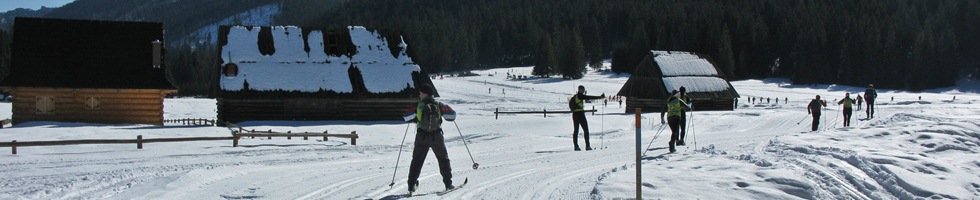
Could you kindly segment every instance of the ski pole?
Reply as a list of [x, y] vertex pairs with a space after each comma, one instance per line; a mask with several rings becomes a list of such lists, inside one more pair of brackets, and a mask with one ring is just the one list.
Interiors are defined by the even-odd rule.
[[807, 117], [811, 115], [809, 112], [805, 117], [804, 115], [804, 119], [803, 117], [798, 123], [795, 123], [798, 125], [803, 122], [806, 118]]
[[652, 145], [652, 144], [659, 136], [665, 128], [666, 126], [663, 124], [661, 124], [661, 125], [657, 132], [653, 138], [649, 143], [647, 148], [645, 149], [644, 150], [643, 155], [640, 156], [645, 156], [645, 154]]
[[393, 174], [392, 180], [390, 184], [388, 185], [391, 187], [393, 187], [396, 173], [397, 173], [398, 165], [400, 160], [400, 156], [402, 151], [402, 149], [404, 142], [407, 137], [407, 133], [411, 123], [408, 123], [406, 127], [405, 134], [404, 134], [402, 142], [399, 148], [399, 152], [398, 156], [396, 160], [396, 165]]
[[[697, 149], [697, 144], [696, 135], [694, 131], [693, 130], [692, 128], [692, 138], [694, 141], [694, 145], [696, 151]], [[693, 124], [693, 114], [692, 112], [691, 119], [691, 124]]]
[[604, 144], [604, 110], [605, 106], [604, 105], [602, 109], [601, 124], [601, 134], [600, 138], [601, 142], [600, 145], [600, 149], [603, 148]]
[[472, 162], [473, 162], [473, 169], [477, 169], [479, 166], [479, 164], [475, 162], [471, 153], [469, 149], [465, 139], [461, 133], [461, 131], [458, 126], [458, 125], [454, 120], [453, 122], [457, 130], [460, 135], [461, 139], [462, 140], [470, 157]]

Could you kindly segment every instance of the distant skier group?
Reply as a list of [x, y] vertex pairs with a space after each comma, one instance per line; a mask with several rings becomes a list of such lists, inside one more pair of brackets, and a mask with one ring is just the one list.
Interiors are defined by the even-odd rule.
[[[873, 118], [875, 110], [874, 103], [877, 96], [877, 93], [872, 84], [869, 84], [863, 95], [857, 95], [857, 100], [850, 98], [849, 92], [845, 94], [844, 98], [837, 102], [838, 105], [842, 105], [842, 115], [844, 118], [843, 123], [843, 127], [849, 127], [852, 116], [853, 107], [857, 105], [858, 110], [861, 110], [862, 99], [866, 104], [866, 113], [867, 119]], [[810, 101], [807, 107], [808, 114], [812, 115], [811, 131], [815, 131], [818, 129], [819, 125], [821, 113], [822, 108], [827, 106], [825, 101], [820, 99], [820, 95], [816, 95], [814, 99]]]

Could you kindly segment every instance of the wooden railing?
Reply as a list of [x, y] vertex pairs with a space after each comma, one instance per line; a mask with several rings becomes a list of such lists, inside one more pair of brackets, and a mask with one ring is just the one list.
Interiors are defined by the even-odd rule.
[[[547, 114], [551, 113], [554, 114], [568, 113], [572, 113], [573, 112], [568, 110], [556, 111], [549, 111], [546, 109], [541, 110], [543, 111], [499, 111], [499, 107], [498, 109], [497, 107], [494, 113], [495, 115], [495, 119], [499, 119], [499, 114], [543, 114], [543, 117], [547, 117]], [[598, 111], [593, 107], [593, 109], [589, 110], [583, 110], [583, 112], [591, 112], [594, 116], [594, 113]]]
[[322, 137], [324, 141], [328, 141], [328, 137], [348, 138], [351, 140], [350, 144], [355, 146], [358, 136], [355, 130], [348, 134], [332, 134], [326, 130], [321, 133], [315, 132], [292, 133], [292, 131], [282, 132], [273, 132], [272, 130], [262, 131], [257, 131], [253, 129], [247, 130], [232, 123], [225, 123], [228, 128], [232, 130], [233, 138], [233, 147], [237, 147], [240, 139], [243, 137], [255, 138], [256, 137], [265, 137], [268, 139], [272, 139], [272, 137], [286, 137], [289, 141], [293, 137], [303, 137], [303, 140], [308, 140], [309, 137]]
[[205, 119], [183, 118], [185, 119], [166, 119], [165, 118], [164, 123], [178, 124], [190, 126], [214, 126], [217, 124], [216, 120], [206, 119]]
[[136, 144], [138, 149], [143, 149], [143, 143], [174, 142], [202, 141], [215, 140], [233, 140], [233, 147], [237, 147], [241, 138], [246, 137], [254, 138], [257, 137], [266, 137], [270, 139], [273, 137], [285, 137], [290, 140], [293, 137], [303, 137], [304, 141], [311, 137], [323, 137], [323, 141], [327, 141], [329, 137], [347, 138], [351, 139], [350, 145], [356, 145], [356, 141], [359, 137], [355, 130], [348, 134], [331, 134], [327, 131], [310, 133], [311, 132], [295, 133], [288, 131], [284, 133], [280, 132], [273, 132], [272, 130], [264, 131], [247, 130], [231, 123], [227, 123], [228, 127], [232, 130], [232, 136], [218, 137], [191, 137], [169, 138], [154, 138], [144, 139], [142, 135], [138, 135], [135, 139], [90, 139], [68, 140], [40, 141], [20, 141], [14, 140], [10, 142], [0, 142], [0, 147], [11, 147], [11, 154], [17, 155], [17, 147], [40, 146], [56, 146], [71, 145], [94, 144]]

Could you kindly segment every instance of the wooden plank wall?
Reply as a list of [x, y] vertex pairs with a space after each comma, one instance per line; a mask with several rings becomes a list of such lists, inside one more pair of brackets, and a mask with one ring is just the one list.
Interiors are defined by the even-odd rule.
[[[92, 123], [119, 124], [125, 123], [163, 125], [163, 99], [166, 94], [172, 92], [168, 90], [144, 89], [81, 89], [59, 88], [13, 88], [13, 102], [12, 119], [15, 125], [21, 123], [35, 121], [79, 122]], [[50, 114], [38, 114], [36, 109], [38, 96], [50, 96], [55, 98], [55, 111]], [[101, 101], [98, 109], [86, 109], [86, 97], [98, 97]]]
[[418, 101], [414, 99], [323, 99], [300, 98], [293, 99], [218, 99], [217, 103], [219, 121], [230, 122], [236, 122], [258, 120], [359, 120], [363, 121], [382, 120], [401, 120], [406, 110]]
[[[667, 101], [659, 99], [626, 98], [626, 113], [633, 113], [636, 108], [642, 108], [642, 113], [657, 113], [662, 112]], [[729, 100], [719, 99], [692, 99], [692, 106], [696, 111], [707, 110], [717, 111], [720, 110], [734, 110], [734, 99]]]

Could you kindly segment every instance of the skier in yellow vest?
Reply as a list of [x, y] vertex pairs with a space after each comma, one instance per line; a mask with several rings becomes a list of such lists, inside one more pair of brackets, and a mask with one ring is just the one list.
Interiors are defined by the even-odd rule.
[[849, 93], [846, 93], [844, 98], [838, 102], [839, 105], [843, 104], [843, 110], [844, 122], [843, 120], [844, 127], [848, 127], [850, 125], [850, 121], [852, 114], [852, 108], [854, 103], [855, 105], [855, 100], [849, 97]]
[[[675, 150], [675, 146], [679, 140], [680, 123], [683, 110], [684, 111], [690, 111], [691, 107], [689, 103], [685, 102], [677, 93], [672, 93], [672, 95], [667, 101], [665, 108], [661, 113], [661, 120], [662, 124], [667, 123], [672, 131], [671, 135], [671, 139], [669, 142], [669, 151], [674, 154]], [[667, 121], [664, 120], [665, 112], [667, 115]]]

